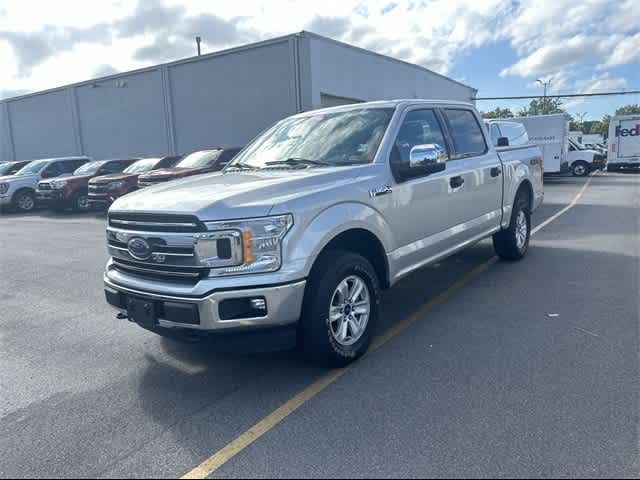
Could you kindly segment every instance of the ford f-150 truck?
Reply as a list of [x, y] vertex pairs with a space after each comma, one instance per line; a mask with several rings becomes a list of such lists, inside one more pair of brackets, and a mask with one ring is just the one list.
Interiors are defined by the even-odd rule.
[[89, 157], [67, 157], [63, 158], [55, 158], [35, 160], [30, 162], [25, 166], [14, 174], [10, 176], [0, 177], [0, 207], [9, 206], [20, 212], [24, 213], [32, 211], [36, 206], [36, 189], [39, 181], [43, 179], [47, 179], [70, 174], [82, 165], [90, 161]]
[[88, 193], [89, 206], [96, 207], [100, 206], [107, 207], [116, 199], [137, 189], [138, 177], [143, 174], [158, 169], [168, 168], [172, 167], [180, 160], [181, 156], [166, 156], [158, 158], [149, 158], [141, 159], [129, 166], [121, 173], [114, 173], [93, 178], [89, 180]]
[[95, 161], [86, 164], [74, 171], [72, 175], [61, 178], [39, 182], [36, 194], [38, 201], [45, 204], [54, 211], [62, 211], [69, 208], [77, 212], [87, 211], [90, 207], [88, 195], [88, 185], [91, 178], [121, 172], [133, 163], [140, 159], [136, 158], [133, 159], [116, 159]]
[[366, 353], [379, 312], [382, 289], [389, 288], [414, 271], [446, 257], [491, 235], [498, 255], [507, 260], [520, 260], [528, 250], [531, 227], [530, 215], [543, 201], [540, 148], [527, 145], [495, 149], [472, 104], [423, 100], [400, 100], [359, 104], [304, 113], [283, 120], [257, 137], [220, 173], [184, 179], [138, 191], [115, 201], [108, 214], [107, 239], [110, 258], [104, 276], [106, 298], [120, 316], [158, 334], [170, 337], [197, 333], [233, 344], [243, 339], [264, 350], [272, 340], [280, 348], [297, 343], [309, 358], [324, 365], [344, 365]]
[[156, 184], [187, 177], [222, 170], [240, 150], [240, 148], [216, 148], [216, 149], [197, 151], [186, 156], [172, 168], [167, 168], [155, 170], [151, 172], [140, 175], [138, 179], [138, 188], [144, 188]]

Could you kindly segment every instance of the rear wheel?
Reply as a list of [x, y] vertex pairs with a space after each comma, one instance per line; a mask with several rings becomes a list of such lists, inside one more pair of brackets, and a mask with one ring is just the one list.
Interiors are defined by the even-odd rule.
[[27, 213], [32, 211], [36, 207], [35, 197], [32, 192], [27, 190], [23, 190], [16, 193], [13, 198], [13, 205], [16, 211], [23, 213]]
[[357, 254], [345, 251], [329, 251], [322, 254], [318, 259], [310, 277], [306, 292], [302, 318], [300, 322], [299, 340], [305, 356], [315, 363], [331, 367], [343, 367], [365, 354], [371, 342], [373, 328], [377, 320], [380, 295], [379, 281], [372, 265], [367, 259]]
[[531, 223], [529, 203], [525, 194], [519, 193], [516, 199], [509, 228], [496, 233], [493, 237], [494, 248], [497, 255], [504, 260], [515, 261], [522, 259], [527, 252], [530, 240], [531, 230]]
[[586, 162], [580, 161], [576, 161], [572, 166], [572, 174], [577, 177], [583, 177], [588, 175], [589, 171], [589, 166]]

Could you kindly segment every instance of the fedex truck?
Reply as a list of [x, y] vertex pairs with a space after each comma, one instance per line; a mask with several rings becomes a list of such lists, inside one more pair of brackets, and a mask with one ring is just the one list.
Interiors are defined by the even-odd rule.
[[607, 171], [618, 171], [624, 169], [640, 169], [640, 115], [624, 115], [613, 117], [610, 123], [609, 130], [609, 146]]

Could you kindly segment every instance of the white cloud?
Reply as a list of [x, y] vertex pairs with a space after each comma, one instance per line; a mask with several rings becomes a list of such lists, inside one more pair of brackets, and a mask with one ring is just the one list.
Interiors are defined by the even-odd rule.
[[625, 64], [636, 63], [640, 63], [640, 32], [632, 36], [629, 36], [618, 41], [614, 46], [610, 54], [606, 59], [604, 66], [607, 67], [611, 67]]

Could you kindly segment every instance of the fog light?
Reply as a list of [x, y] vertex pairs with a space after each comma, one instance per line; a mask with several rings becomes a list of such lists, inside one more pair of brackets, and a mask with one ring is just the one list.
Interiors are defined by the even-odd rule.
[[268, 310], [266, 299], [263, 297], [245, 297], [243, 298], [235, 298], [222, 300], [219, 305], [219, 315], [221, 320], [238, 320], [258, 318], [263, 318], [267, 316]]
[[250, 304], [252, 309], [257, 310], [262, 310], [260, 311], [266, 310], [266, 300], [262, 298], [256, 298], [250, 300]]

